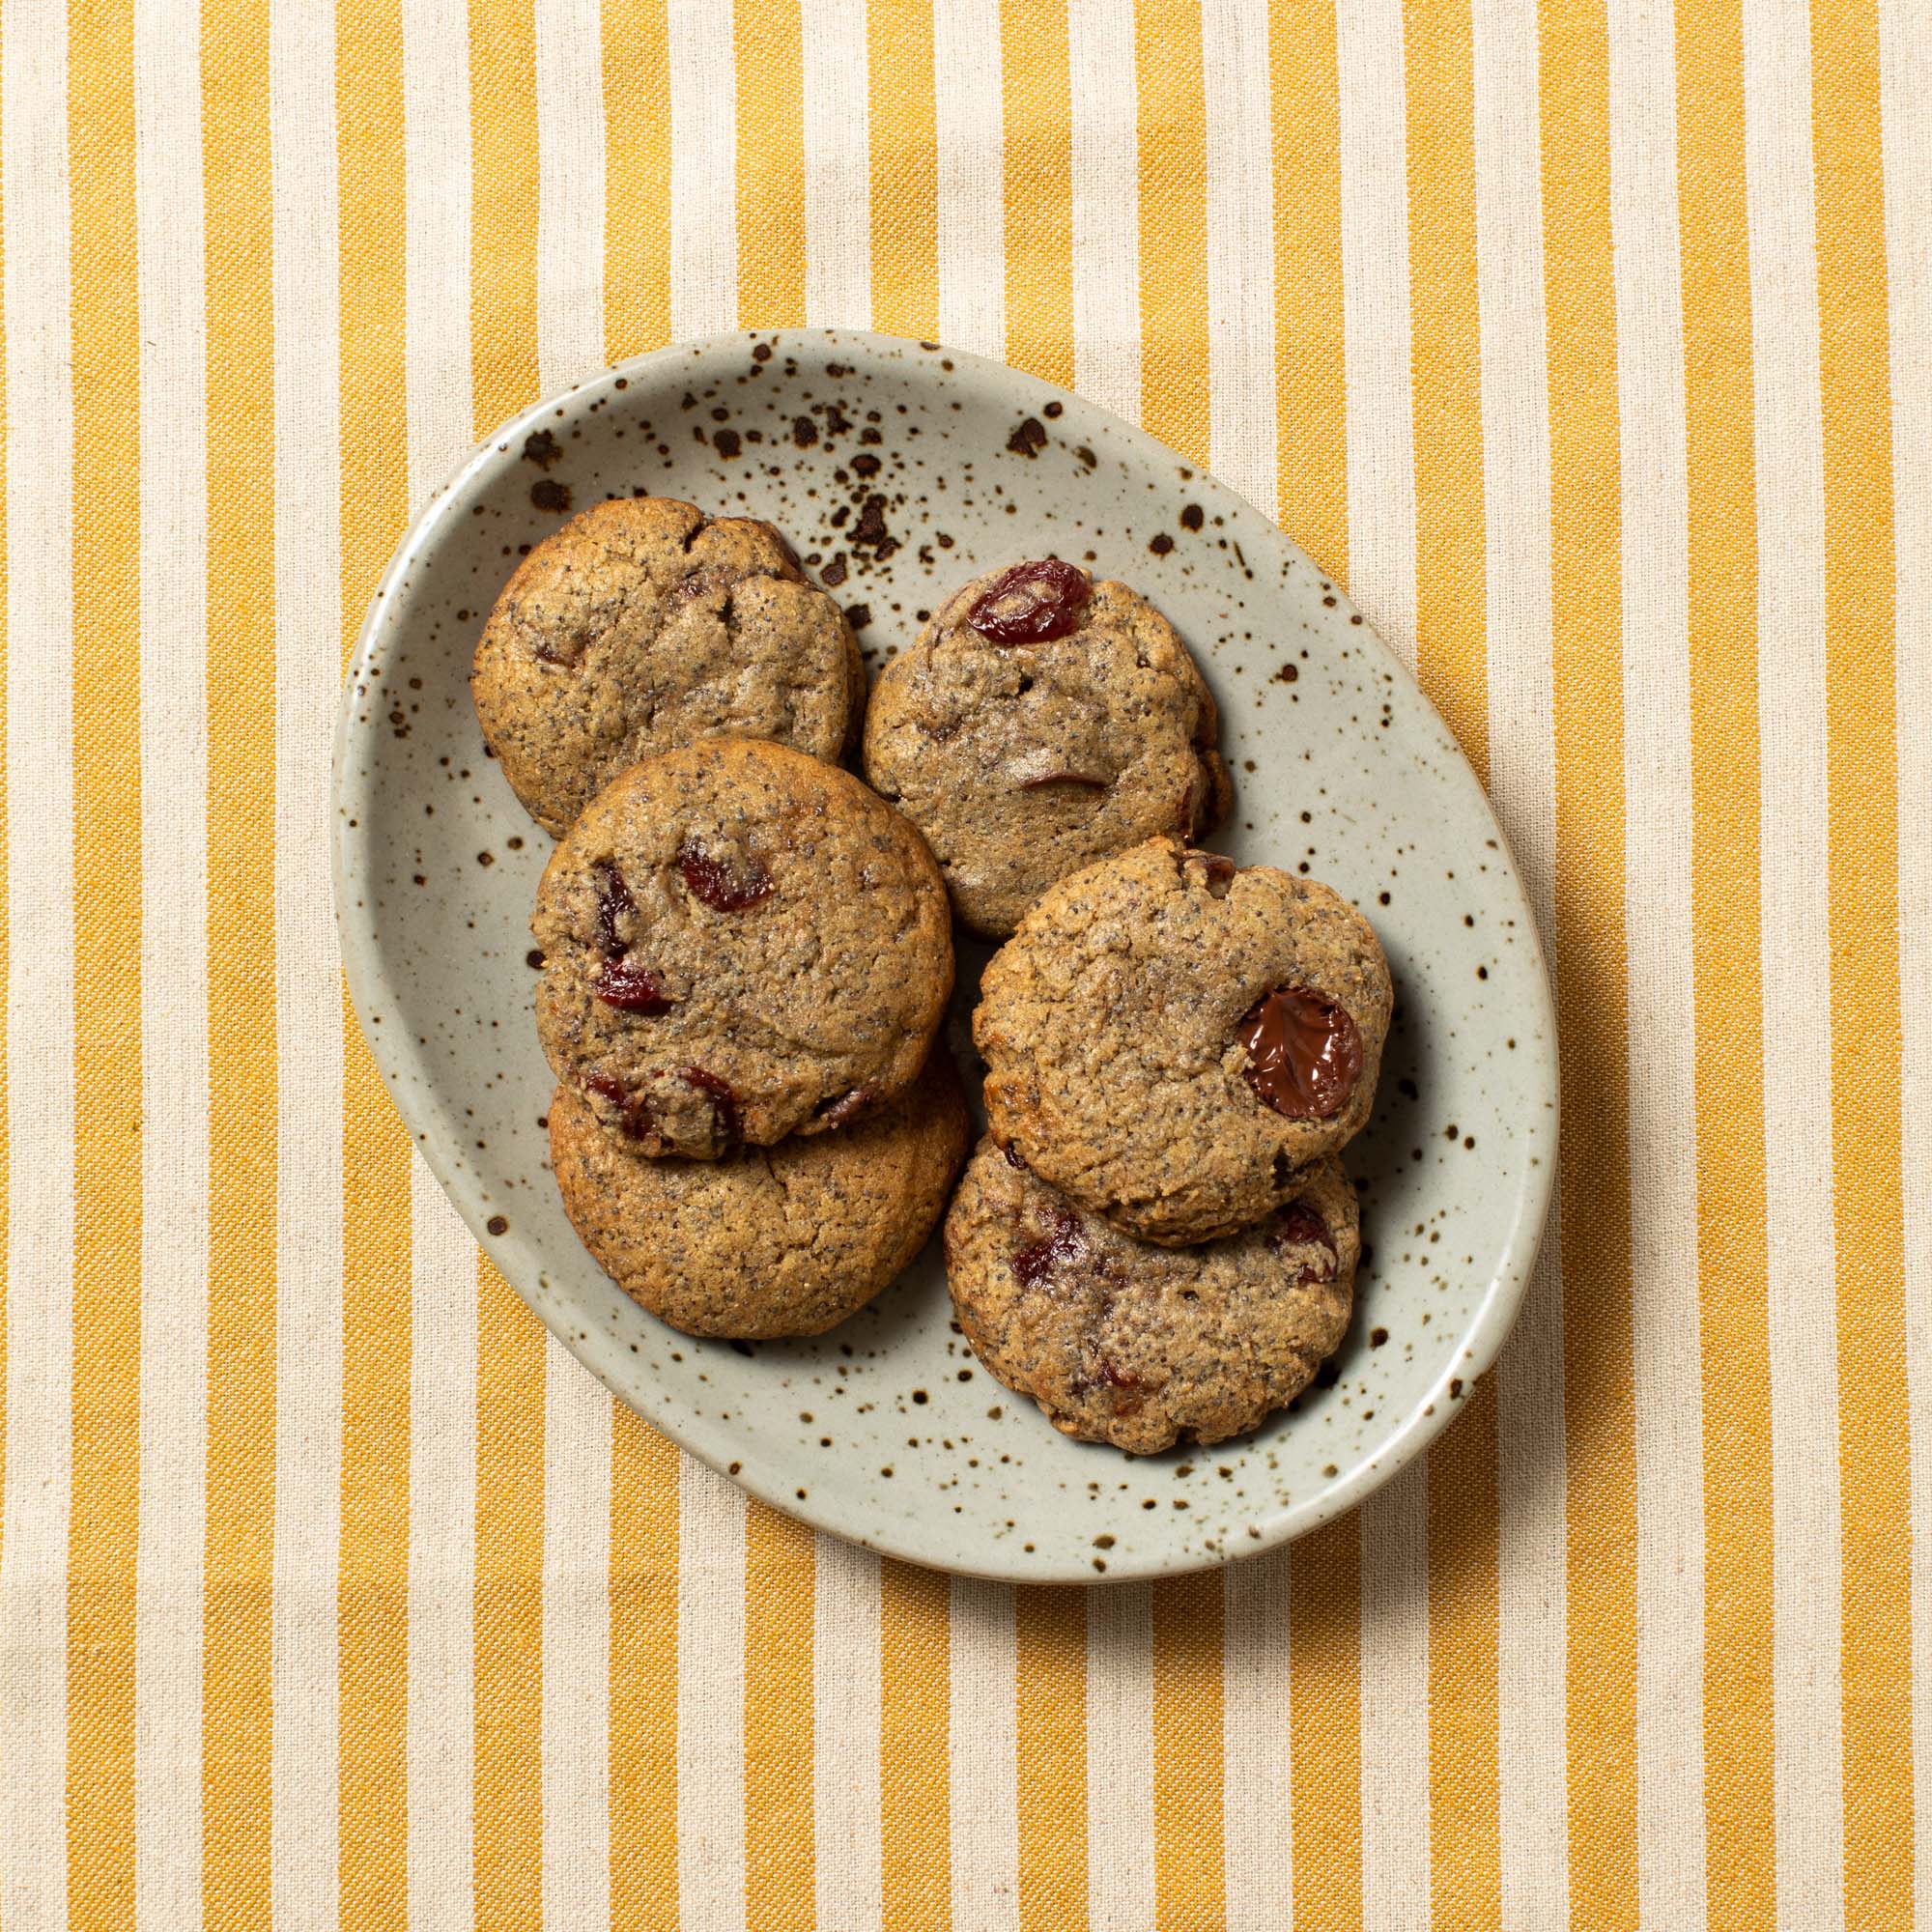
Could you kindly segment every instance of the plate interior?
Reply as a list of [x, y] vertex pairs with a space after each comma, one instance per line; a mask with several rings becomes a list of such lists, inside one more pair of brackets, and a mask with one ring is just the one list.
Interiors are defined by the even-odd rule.
[[[352, 992], [382, 1072], [433, 1168], [501, 1272], [603, 1381], [678, 1441], [758, 1495], [820, 1527], [923, 1564], [1017, 1580], [1092, 1580], [1183, 1571], [1275, 1545], [1354, 1503], [1433, 1437], [1502, 1341], [1532, 1264], [1549, 1191], [1556, 1122], [1554, 1039], [1545, 969], [1523, 891], [1480, 787], [1439, 719], [1337, 585], [1234, 494], [1115, 416], [999, 365], [925, 345], [844, 331], [798, 331], [684, 345], [622, 366], [526, 414], [478, 450], [412, 529], [372, 608], [345, 696], [336, 745], [335, 894]], [[550, 1076], [534, 1037], [528, 913], [552, 841], [524, 814], [484, 750], [466, 679], [482, 620], [522, 553], [574, 510], [635, 490], [772, 519], [845, 605], [873, 668], [903, 646], [949, 587], [982, 569], [1050, 551], [1139, 586], [1177, 623], [1218, 698], [1236, 802], [1219, 849], [1319, 876], [1349, 895], [1374, 920], [1391, 961], [1397, 1001], [1374, 1121], [1344, 1157], [1361, 1191], [1364, 1247], [1352, 1331], [1320, 1384], [1251, 1438], [1145, 1460], [1067, 1440], [978, 1366], [952, 1321], [937, 1240], [874, 1305], [824, 1338], [780, 1345], [692, 1341], [640, 1313], [588, 1260], [566, 1223], [546, 1165]], [[949, 1037], [977, 1095], [967, 1020], [985, 948], [964, 941]]]

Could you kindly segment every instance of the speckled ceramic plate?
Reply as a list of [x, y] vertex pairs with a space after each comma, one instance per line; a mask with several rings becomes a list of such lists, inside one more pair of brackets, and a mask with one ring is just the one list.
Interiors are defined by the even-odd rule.
[[[518, 418], [472, 455], [409, 533], [371, 608], [341, 710], [335, 752], [334, 891], [352, 994], [394, 1100], [468, 1224], [533, 1309], [612, 1390], [690, 1450], [781, 1510], [877, 1549], [949, 1570], [1017, 1580], [1091, 1580], [1179, 1573], [1274, 1546], [1352, 1506], [1427, 1445], [1504, 1341], [1533, 1262], [1549, 1192], [1556, 1130], [1554, 1033], [1544, 965], [1523, 892], [1484, 795], [1442, 723], [1340, 591], [1249, 505], [1122, 420], [1000, 365], [916, 343], [852, 332], [805, 332], [715, 339], [639, 358]], [[1398, 1000], [1375, 1120], [1346, 1157], [1361, 1191], [1365, 1247], [1353, 1329], [1320, 1386], [1246, 1440], [1143, 1460], [1067, 1440], [980, 1369], [952, 1326], [937, 1241], [879, 1301], [827, 1337], [792, 1344], [696, 1343], [643, 1316], [590, 1262], [569, 1230], [546, 1166], [549, 1074], [534, 1037], [527, 916], [551, 842], [524, 814], [483, 750], [466, 677], [482, 620], [521, 553], [573, 509], [634, 489], [772, 519], [844, 603], [874, 665], [902, 645], [948, 586], [984, 568], [1050, 550], [1140, 586], [1177, 622], [1217, 693], [1237, 802], [1222, 849], [1325, 878], [1372, 915], [1390, 955]], [[966, 945], [951, 1033], [964, 1071], [976, 1072], [965, 1027], [983, 951]]]

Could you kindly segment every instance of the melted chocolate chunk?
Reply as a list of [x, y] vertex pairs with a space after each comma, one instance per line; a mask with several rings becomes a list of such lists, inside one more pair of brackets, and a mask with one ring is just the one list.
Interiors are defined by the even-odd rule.
[[668, 1010], [673, 1003], [661, 980], [649, 970], [613, 960], [606, 966], [595, 984], [595, 995], [600, 1002], [617, 1010], [644, 1015], [654, 1015]]
[[687, 840], [678, 853], [677, 862], [689, 892], [716, 911], [730, 913], [741, 912], [768, 897], [776, 888], [768, 872], [754, 859], [747, 859], [741, 868], [711, 857], [694, 842]]
[[1291, 1119], [1326, 1119], [1342, 1111], [1361, 1073], [1363, 1061], [1360, 1034], [1351, 1016], [1339, 1004], [1306, 987], [1284, 987], [1268, 994], [1244, 1016], [1236, 1036], [1251, 1060], [1247, 1077], [1260, 1098], [1275, 1111]]
[[1034, 789], [1056, 783], [1068, 783], [1096, 790], [1107, 790], [1111, 783], [1110, 780], [1069, 770], [1059, 770], [1021, 781], [1021, 789]]
[[597, 888], [596, 934], [600, 949], [608, 959], [615, 959], [626, 951], [626, 944], [619, 933], [617, 923], [620, 917], [635, 911], [635, 904], [625, 880], [614, 865], [603, 864], [592, 867], [592, 876]]
[[1278, 1251], [1296, 1246], [1318, 1245], [1327, 1250], [1326, 1264], [1318, 1261], [1304, 1264], [1297, 1274], [1297, 1282], [1304, 1284], [1325, 1283], [1336, 1278], [1339, 1261], [1333, 1236], [1325, 1220], [1315, 1207], [1305, 1200], [1295, 1199], [1277, 1210], [1274, 1228], [1269, 1236], [1269, 1245]]
[[996, 644], [1035, 643], [1066, 636], [1078, 628], [1078, 612], [1091, 597], [1091, 586], [1084, 571], [1058, 559], [1049, 558], [1018, 563], [998, 576], [966, 613], [966, 623]]
[[873, 1082], [866, 1082], [818, 1109], [819, 1117], [835, 1128], [842, 1127], [868, 1112], [878, 1097], [878, 1089]]
[[1013, 1255], [1010, 1264], [1013, 1275], [1022, 1287], [1033, 1288], [1060, 1265], [1075, 1258], [1084, 1246], [1078, 1218], [1064, 1208], [1053, 1210], [1051, 1231], [1045, 1238], [1022, 1248]]

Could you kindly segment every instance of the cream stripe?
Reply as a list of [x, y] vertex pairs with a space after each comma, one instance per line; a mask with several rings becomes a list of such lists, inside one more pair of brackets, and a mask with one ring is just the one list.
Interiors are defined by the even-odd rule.
[[807, 250], [805, 288], [807, 321], [813, 326], [866, 327], [870, 315], [869, 149], [867, 121], [868, 63], [853, 53], [867, 45], [866, 0], [801, 0], [802, 94]]
[[745, 1923], [745, 1877], [743, 1717], [745, 1682], [745, 1502], [741, 1491], [688, 1455], [680, 1465], [677, 1794], [679, 1891], [683, 1924], [692, 1932], [723, 1932]]
[[1415, 537], [1402, 14], [1399, 0], [1364, 0], [1337, 11], [1350, 576], [1350, 592], [1382, 636], [1412, 668], [1415, 661]]
[[1830, 985], [1827, 724], [1818, 696], [1826, 678], [1823, 473], [1808, 31], [1804, 0], [1747, 0], [1744, 20], [1747, 177], [1753, 321], [1760, 611], [1764, 1052], [1767, 1157], [1767, 1246], [1774, 1542], [1774, 1668], [1777, 1897], [1780, 1921], [1825, 1932], [1843, 1922], [1838, 1429], [1832, 1177], [1830, 1010], [1819, 990]]
[[995, 357], [1005, 355], [1005, 309], [1004, 165], [1000, 16], [998, 0], [933, 0], [933, 30], [937, 152], [937, 225], [940, 336], [948, 345]]
[[[553, 1333], [546, 1339], [542, 1698], [543, 1916], [547, 1932], [577, 1932], [610, 1918], [610, 1561], [611, 1446], [611, 1399]], [[603, 366], [604, 128], [600, 24], [595, 0], [540, 0], [534, 11], [534, 58], [538, 125], [537, 316], [539, 381], [547, 394], [566, 388]]]
[[949, 1737], [951, 1765], [952, 1882], [952, 1923], [958, 1932], [1018, 1932], [1018, 1806], [1016, 1739], [1016, 1672], [1012, 1587], [956, 1577], [951, 1585]]
[[7, 582], [9, 996], [7, 1097], [10, 1172], [5, 1494], [0, 1564], [0, 1924], [54, 1932], [66, 1924], [67, 1552], [71, 1483], [73, 1021], [71, 957], [72, 906], [72, 399], [71, 374], [67, 56], [63, 11], [25, 0], [0, 4], [0, 202], [4, 202], [8, 528], [12, 532]]
[[820, 1535], [815, 1548], [814, 1654], [814, 1833], [817, 1921], [822, 1926], [871, 1932], [882, 1919], [879, 1741], [881, 1728], [880, 1644], [880, 1568], [877, 1556], [833, 1538]]
[[[678, 1609], [678, 1858], [682, 1921], [696, 1932], [743, 1924], [745, 1912], [744, 1756], [745, 1634], [745, 1497], [735, 1487], [688, 1456], [680, 1466]], [[667, 0], [672, 137], [669, 301], [673, 338], [727, 330], [737, 324], [734, 70], [732, 9], [703, 0]]]
[[1879, 20], [1889, 268], [1896, 563], [1895, 629], [1897, 710], [1901, 1009], [1903, 1040], [1901, 1090], [1907, 1380], [1911, 1432], [1915, 1923], [1932, 1928], [1932, 1198], [1909, 1178], [1932, 1173], [1932, 762], [1924, 753], [1932, 739], [1932, 137], [1922, 106], [1932, 96], [1932, 14], [1910, 0], [1880, 0]]
[[[409, 1671], [406, 1758], [409, 1922], [413, 1932], [468, 1932], [472, 1923], [477, 1280], [475, 1245], [418, 1153], [411, 1165], [412, 1269], [409, 1581]], [[469, 216], [470, 180], [467, 18], [462, 0], [406, 0], [401, 13], [406, 194], [406, 435], [411, 502], [420, 504], [470, 444]]]
[[737, 317], [737, 236], [735, 193], [735, 58], [730, 0], [667, 0], [671, 126], [670, 306], [672, 338], [700, 336], [734, 328]]
[[[143, 1202], [140, 1471], [135, 1612], [135, 1907], [138, 1925], [167, 1932], [201, 1924], [201, 1780], [187, 1772], [200, 1763], [206, 1459], [209, 1221], [207, 865], [205, 318], [198, 24], [193, 9], [178, 0], [140, 0], [133, 16], [141, 386], [140, 674], [142, 766]], [[333, 665], [321, 666], [332, 703]]]
[[[881, 1749], [881, 1572], [876, 1555], [823, 1534], [815, 1541], [813, 1666], [814, 1886], [818, 1925], [871, 1932], [882, 1923]], [[866, 45], [865, 0], [802, 0], [803, 131], [806, 175], [807, 320], [811, 326], [867, 326], [871, 304], [867, 61], [849, 58], [849, 49]]]
[[1071, 113], [1070, 150], [1075, 385], [1081, 393], [1133, 420], [1140, 416], [1141, 355], [1138, 291], [1140, 278], [1134, 27], [1131, 0], [1067, 0]]
[[277, 9], [270, 13], [269, 51], [272, 184], [275, 443], [276, 763], [275, 874], [278, 1107], [275, 1520], [273, 1548], [272, 1898], [277, 1925], [323, 1926], [337, 1918], [338, 1718], [337, 1582], [340, 1525], [342, 1349], [342, 1055], [338, 985], [313, 963], [330, 957], [327, 767], [340, 650], [337, 214], [332, 20], [327, 11]]
[[466, 1228], [418, 1153], [412, 1159], [412, 1379], [410, 1428], [409, 1661], [406, 1777], [408, 1797], [408, 1920], [412, 1932], [469, 1932], [472, 1916], [473, 1632], [477, 1344], [475, 1250]]
[[1225, 1576], [1224, 1738], [1226, 1804], [1223, 1829], [1228, 1932], [1273, 1932], [1293, 1922], [1292, 1751], [1290, 1731], [1289, 1564], [1286, 1551], [1231, 1566]]
[[[1475, 0], [1472, 21], [1477, 270], [1481, 331], [1491, 791], [1535, 908], [1546, 955], [1553, 958], [1555, 810], [1549, 534], [1550, 480], [1540, 193], [1537, 14], [1532, 0]], [[1521, 1315], [1497, 1368], [1499, 1538], [1499, 1843], [1503, 1923], [1514, 1928], [1539, 1928], [1567, 1920], [1565, 1475], [1560, 1228], [1554, 1201], [1545, 1244]]]
[[[1386, 640], [1412, 666], [1415, 658], [1415, 535], [1402, 14], [1396, 0], [1374, 0], [1337, 14], [1350, 573], [1351, 591]], [[1429, 1909], [1427, 1465], [1419, 1464], [1361, 1509], [1361, 1724], [1363, 1911], [1369, 1932], [1421, 1922]]]
[[1275, 274], [1272, 185], [1269, 170], [1256, 161], [1270, 150], [1270, 99], [1268, 15], [1258, 0], [1203, 0], [1202, 42], [1206, 139], [1210, 460], [1217, 474], [1259, 507], [1275, 504], [1277, 426], [1274, 370]]
[[1087, 1781], [1090, 1924], [1093, 1932], [1145, 1932], [1155, 1923], [1154, 1824], [1152, 1790], [1152, 1635], [1151, 1595], [1145, 1584], [1093, 1588], [1088, 1597]]
[[1646, 0], [1611, 0], [1608, 22], [1611, 222], [1617, 315], [1623, 572], [1629, 1068], [1637, 1547], [1636, 1709], [1637, 1887], [1644, 1923], [1693, 1923], [1704, 1915], [1704, 1663], [1703, 1413], [1694, 1345], [1698, 1330], [1695, 1006], [1682, 994], [1693, 981], [1687, 457], [1676, 160], [1675, 42], [1670, 7]]

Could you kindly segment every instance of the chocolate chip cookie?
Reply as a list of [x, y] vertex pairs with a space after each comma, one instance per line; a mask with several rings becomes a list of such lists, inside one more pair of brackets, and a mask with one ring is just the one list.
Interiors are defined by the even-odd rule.
[[579, 1093], [559, 1087], [549, 1115], [552, 1158], [566, 1211], [593, 1259], [644, 1309], [691, 1335], [752, 1338], [812, 1335], [840, 1322], [890, 1284], [917, 1254], [937, 1221], [971, 1137], [964, 1099], [952, 1062], [940, 1045], [914, 1085], [867, 1118], [839, 1131], [739, 1151], [719, 1160], [645, 1159], [611, 1140]]
[[767, 523], [736, 518], [711, 520], [693, 505], [668, 497], [607, 500], [574, 519], [529, 553], [499, 596], [476, 647], [470, 688], [484, 733], [517, 797], [544, 828], [559, 838], [608, 779], [646, 757], [716, 734], [769, 738], [835, 762], [855, 743], [865, 704], [865, 674], [858, 645], [838, 604], [809, 582], [783, 537]]
[[1230, 781], [1218, 751], [1216, 705], [1185, 646], [1161, 613], [1135, 590], [1056, 559], [1039, 559], [978, 578], [950, 596], [908, 651], [892, 661], [877, 680], [866, 718], [865, 765], [871, 783], [918, 823], [938, 859], [960, 922], [981, 935], [1004, 937], [1048, 884], [1160, 832], [1191, 839], [1212, 829], [1228, 809]]
[[1347, 1332], [1360, 1246], [1356, 1198], [1337, 1160], [1325, 1157], [1298, 1175], [1290, 1197], [1262, 1224], [1227, 1238], [1183, 1249], [1148, 1244], [1080, 1208], [986, 1137], [973, 1155], [946, 1221], [945, 1239], [950, 1288], [961, 1325], [977, 1355], [1001, 1381], [1037, 1402], [1053, 1425], [1067, 1435], [1140, 1454], [1156, 1453], [1184, 1438], [1209, 1444], [1244, 1433], [1301, 1392]]
[[1157, 838], [1050, 887], [985, 969], [973, 1036], [989, 1067], [984, 1092], [992, 1132], [1082, 1208], [1101, 1212], [1142, 1238], [1166, 1245], [1207, 1240], [1253, 1224], [1297, 1194], [1301, 1170], [1342, 1147], [1368, 1120], [1393, 999], [1387, 964], [1370, 924], [1329, 887], [1270, 867], [1236, 868], [1233, 861]]
[[849, 1123], [907, 1086], [923, 1065], [953, 980], [953, 960], [944, 887], [917, 830], [848, 773], [771, 742], [717, 738], [651, 759], [618, 776], [586, 809], [546, 867], [531, 927], [545, 959], [537, 1002], [538, 1036], [557, 1079], [583, 1096], [605, 1129], [646, 1154], [716, 1158], [742, 1142], [759, 1146]]

